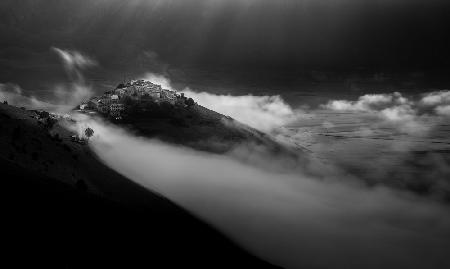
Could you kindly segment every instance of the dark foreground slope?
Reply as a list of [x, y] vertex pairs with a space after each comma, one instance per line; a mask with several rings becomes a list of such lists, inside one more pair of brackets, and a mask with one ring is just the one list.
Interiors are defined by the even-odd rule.
[[25, 263], [39, 266], [66, 268], [84, 268], [88, 267], [103, 268], [117, 267], [122, 268], [150, 267], [157, 268], [183, 267], [202, 268], [272, 268], [272, 266], [246, 253], [219, 233], [167, 200], [140, 187], [100, 163], [89, 151], [87, 147], [70, 142], [67, 136], [61, 135], [61, 140], [53, 138], [47, 134], [48, 130], [29, 117], [29, 112], [9, 106], [0, 105], [0, 161], [3, 204], [2, 221], [5, 226], [2, 230], [2, 244], [7, 248], [6, 255], [19, 267]]

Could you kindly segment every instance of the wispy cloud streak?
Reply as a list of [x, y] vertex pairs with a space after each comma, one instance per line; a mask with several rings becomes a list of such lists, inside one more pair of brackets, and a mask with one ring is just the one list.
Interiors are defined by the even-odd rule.
[[54, 112], [64, 113], [69, 111], [91, 96], [93, 92], [90, 85], [86, 81], [82, 71], [87, 68], [97, 65], [96, 61], [85, 55], [77, 51], [69, 50], [65, 50], [53, 47], [52, 49], [58, 56], [61, 60], [64, 67], [69, 78], [69, 84], [61, 84], [54, 86], [51, 90], [52, 95], [48, 100], [44, 100], [29, 93], [16, 84], [0, 84], [0, 98], [9, 102], [10, 104], [18, 106], [23, 106], [29, 109], [42, 109]]

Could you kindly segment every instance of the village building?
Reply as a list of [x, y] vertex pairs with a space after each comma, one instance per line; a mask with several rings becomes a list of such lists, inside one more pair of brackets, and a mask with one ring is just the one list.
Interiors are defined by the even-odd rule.
[[172, 104], [175, 104], [177, 99], [177, 96], [175, 91], [165, 90], [164, 89], [161, 93], [161, 99], [164, 101], [168, 102]]
[[108, 106], [111, 104], [111, 96], [105, 95], [104, 95], [99, 99], [99, 103], [101, 102], [103, 105]]
[[115, 90], [107, 91], [101, 96], [97, 96], [93, 98], [86, 103], [83, 104], [83, 109], [91, 109], [110, 116], [117, 119], [121, 118], [121, 114], [125, 109], [124, 100], [129, 99], [139, 102], [146, 102], [150, 101], [158, 103], [167, 102], [173, 105], [184, 105], [187, 98], [186, 98], [182, 92], [180, 96], [176, 91], [165, 89], [161, 86], [145, 80], [133, 80], [119, 84]]
[[119, 102], [119, 96], [117, 95], [111, 95], [110, 100], [111, 103], [115, 103]]
[[127, 92], [125, 88], [119, 88], [115, 90], [115, 94], [119, 96], [124, 96], [126, 93]]
[[110, 113], [109, 111], [110, 116], [111, 116], [115, 118], [120, 117], [123, 110], [125, 109], [123, 104], [119, 103], [112, 103], [110, 106]]
[[94, 97], [90, 99], [87, 103], [87, 109], [98, 110], [98, 103], [100, 99], [100, 97]]
[[99, 101], [98, 102], [98, 111], [101, 113], [105, 114], [109, 113], [110, 108], [110, 104], [106, 104], [101, 100]]

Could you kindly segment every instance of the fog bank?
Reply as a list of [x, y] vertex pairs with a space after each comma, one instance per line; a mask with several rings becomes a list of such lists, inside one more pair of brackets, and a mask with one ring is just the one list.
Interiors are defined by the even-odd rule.
[[447, 256], [450, 245], [447, 239], [450, 234], [450, 214], [447, 208], [436, 203], [384, 188], [368, 188], [349, 184], [330, 175], [325, 181], [306, 176], [297, 171], [280, 172], [264, 170], [239, 162], [227, 155], [214, 155], [135, 136], [122, 129], [108, 125], [99, 121], [82, 117], [78, 119], [80, 126], [91, 126], [96, 132], [90, 143], [91, 147], [106, 164], [144, 187], [157, 191], [209, 222], [255, 254], [276, 264], [289, 268], [442, 268], [450, 266]]

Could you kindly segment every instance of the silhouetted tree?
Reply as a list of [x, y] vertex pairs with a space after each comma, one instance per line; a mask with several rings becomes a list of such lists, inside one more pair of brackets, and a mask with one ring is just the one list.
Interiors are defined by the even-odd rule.
[[88, 127], [85, 131], [85, 134], [89, 141], [89, 138], [93, 136], [94, 132], [93, 129], [89, 128]]
[[188, 98], [185, 102], [186, 105], [190, 107], [191, 106], [195, 105], [195, 103], [193, 99], [192, 98]]
[[46, 126], [49, 130], [50, 129], [56, 124], [57, 120], [49, 117], [47, 119], [46, 117], [45, 124], [45, 128]]
[[45, 111], [42, 111], [38, 113], [40, 118], [49, 118], [50, 116], [49, 112]]

